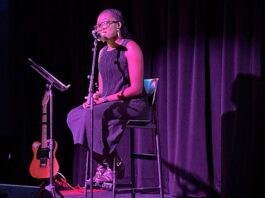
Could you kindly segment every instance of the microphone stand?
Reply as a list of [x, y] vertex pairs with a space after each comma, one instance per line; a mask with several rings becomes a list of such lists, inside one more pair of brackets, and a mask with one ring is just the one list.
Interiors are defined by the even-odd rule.
[[88, 153], [87, 151], [86, 161], [85, 180], [84, 197], [87, 198], [87, 188], [88, 180], [87, 176], [88, 170], [88, 158], [89, 156], [90, 168], [90, 182], [89, 180], [90, 188], [90, 197], [93, 198], [93, 135], [94, 137], [93, 127], [94, 123], [93, 122], [93, 111], [94, 107], [93, 96], [93, 90], [94, 74], [96, 59], [97, 48], [98, 42], [100, 40], [95, 33], [96, 33], [94, 29], [92, 32], [94, 39], [95, 37], [94, 44], [94, 48], [92, 49], [93, 53], [93, 55], [91, 73], [89, 77], [90, 82], [89, 83], [88, 95], [87, 100], [89, 100], [90, 108], [90, 118], [91, 128], [90, 135], [91, 133], [90, 145], [90, 149]]

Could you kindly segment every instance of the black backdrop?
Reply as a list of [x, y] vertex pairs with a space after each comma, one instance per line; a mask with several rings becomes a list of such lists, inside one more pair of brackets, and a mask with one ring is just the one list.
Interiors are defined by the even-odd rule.
[[[125, 15], [130, 32], [143, 49], [145, 60], [145, 77], [158, 76], [160, 80], [158, 102], [162, 149], [164, 180], [165, 191], [175, 196], [203, 196], [213, 190], [223, 194], [223, 197], [254, 197], [254, 194], [261, 191], [260, 185], [257, 181], [261, 179], [263, 155], [264, 107], [263, 108], [264, 89], [261, 89], [264, 84], [264, 2], [260, 0], [243, 2], [239, 0], [195, 1], [168, 0], [140, 1], [105, 0], [95, 1], [65, 1], [1, 0], [1, 7], [1, 93], [1, 153], [0, 183], [37, 184], [38, 182], [29, 176], [28, 169], [32, 158], [31, 143], [40, 139], [41, 129], [41, 102], [45, 87], [45, 81], [34, 71], [30, 68], [26, 58], [30, 57], [47, 69], [62, 81], [72, 85], [67, 92], [54, 91], [54, 137], [59, 143], [57, 155], [61, 170], [71, 184], [73, 180], [73, 162], [74, 148], [71, 135], [65, 121], [67, 113], [71, 108], [83, 102], [83, 98], [87, 93], [88, 81], [86, 77], [90, 72], [93, 42], [91, 31], [99, 12], [103, 9], [110, 7], [121, 9]], [[142, 137], [142, 148], [148, 140]]]

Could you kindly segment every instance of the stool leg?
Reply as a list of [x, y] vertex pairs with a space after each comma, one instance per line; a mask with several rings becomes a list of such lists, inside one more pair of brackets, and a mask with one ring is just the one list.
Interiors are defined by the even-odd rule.
[[116, 196], [116, 159], [114, 156], [113, 163], [113, 173], [112, 178], [113, 176], [112, 189], [112, 197], [115, 198]]
[[163, 188], [162, 181], [162, 172], [161, 163], [160, 146], [159, 135], [160, 134], [156, 133], [156, 142], [157, 158], [157, 163], [158, 169], [159, 181], [160, 197], [160, 198], [164, 198]]
[[131, 170], [130, 168], [131, 172], [131, 198], [135, 198], [135, 194], [134, 190], [135, 186], [135, 161], [133, 157], [134, 149], [134, 135], [132, 127], [130, 130], [130, 149], [131, 157], [130, 155], [131, 164], [130, 162], [131, 166]]

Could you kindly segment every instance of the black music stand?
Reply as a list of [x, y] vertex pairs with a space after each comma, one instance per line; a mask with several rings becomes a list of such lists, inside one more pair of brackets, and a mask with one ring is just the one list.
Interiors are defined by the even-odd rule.
[[60, 194], [56, 196], [56, 191], [54, 183], [53, 174], [54, 170], [53, 172], [53, 143], [54, 145], [53, 136], [53, 95], [52, 91], [53, 87], [54, 87], [62, 92], [66, 90], [70, 87], [70, 84], [66, 85], [65, 85], [51, 74], [45, 69], [41, 66], [35, 63], [32, 59], [28, 58], [28, 59], [31, 64], [30, 66], [36, 71], [44, 78], [47, 80], [46, 88], [48, 88], [48, 90], [50, 101], [50, 135], [49, 139], [50, 139], [49, 145], [49, 149], [50, 169], [50, 180], [49, 185], [48, 185], [44, 188], [50, 192], [54, 198], [55, 198], [61, 195]]

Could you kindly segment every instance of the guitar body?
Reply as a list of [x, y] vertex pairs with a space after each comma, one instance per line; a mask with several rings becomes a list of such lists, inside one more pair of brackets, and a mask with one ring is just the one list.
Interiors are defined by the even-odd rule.
[[[35, 178], [40, 179], [49, 178], [50, 176], [50, 166], [49, 151], [49, 147], [43, 148], [41, 147], [41, 143], [37, 141], [32, 144], [32, 150], [34, 155], [31, 163], [29, 171], [31, 176]], [[53, 176], [54, 176], [58, 173], [59, 169], [59, 165], [57, 160], [55, 156], [57, 149], [58, 145], [56, 141], [54, 141], [53, 162]], [[49, 145], [49, 140], [47, 140], [47, 141]]]

